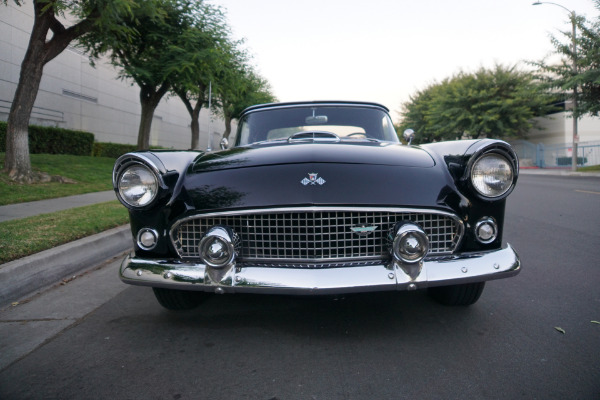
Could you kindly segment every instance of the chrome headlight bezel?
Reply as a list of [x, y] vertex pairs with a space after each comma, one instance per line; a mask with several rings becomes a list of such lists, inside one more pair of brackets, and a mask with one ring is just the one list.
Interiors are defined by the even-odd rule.
[[478, 196], [488, 200], [498, 200], [504, 198], [509, 195], [514, 187], [515, 177], [516, 179], [515, 166], [508, 156], [496, 151], [492, 151], [484, 153], [477, 157], [470, 167], [469, 174], [469, 179], [470, 185]]
[[[164, 197], [169, 188], [165, 185], [164, 176], [168, 173], [159, 159], [150, 153], [144, 152], [134, 152], [132, 153], [127, 153], [118, 158], [113, 169], [113, 175], [112, 179], [115, 192], [118, 199], [122, 204], [131, 210], [147, 210], [155, 207], [159, 199]], [[151, 196], [142, 203], [137, 202], [127, 198], [121, 185], [123, 176], [129, 169], [134, 167], [143, 168], [152, 175], [151, 181], [155, 182], [156, 187]]]
[[[142, 162], [133, 161], [126, 164], [122, 165], [115, 177], [114, 183], [118, 199], [127, 207], [135, 209], [143, 209], [152, 205], [156, 201], [161, 185], [162, 187], [160, 178], [152, 168]], [[127, 184], [127, 180], [134, 181]], [[135, 183], [136, 179], [140, 182]]]

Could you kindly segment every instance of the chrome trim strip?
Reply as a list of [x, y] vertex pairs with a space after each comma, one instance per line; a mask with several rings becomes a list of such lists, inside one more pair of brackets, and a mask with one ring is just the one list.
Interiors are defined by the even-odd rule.
[[161, 260], [146, 260], [129, 256], [124, 259], [120, 271], [121, 280], [128, 284], [186, 290], [230, 292], [276, 293], [299, 294], [320, 294], [419, 289], [434, 286], [440, 286], [505, 278], [519, 274], [521, 266], [520, 259], [512, 247], [508, 244], [505, 248], [489, 252], [479, 253], [467, 253], [423, 262], [422, 270], [417, 276], [412, 277], [404, 272], [399, 266], [381, 264], [373, 265], [318, 269], [267, 268], [257, 266], [232, 268], [217, 281], [210, 273], [210, 268], [198, 263]]
[[197, 214], [192, 216], [187, 217], [177, 221], [173, 226], [172, 231], [180, 224], [191, 219], [206, 217], [223, 216], [232, 216], [259, 213], [264, 214], [268, 214], [284, 212], [291, 212], [308, 211], [312, 212], [329, 211], [344, 211], [377, 212], [417, 213], [442, 215], [450, 217], [454, 219], [462, 225], [462, 220], [452, 213], [434, 209], [408, 208], [365, 207], [347, 207], [325, 206], [312, 206], [308, 207], [294, 207], [272, 208], [243, 210], [218, 212]]

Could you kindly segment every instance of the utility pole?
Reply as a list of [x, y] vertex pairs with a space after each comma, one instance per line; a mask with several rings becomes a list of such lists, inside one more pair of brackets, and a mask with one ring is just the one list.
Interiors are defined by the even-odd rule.
[[[579, 141], [578, 128], [578, 118], [577, 114], [578, 108], [578, 100], [577, 102], [578, 90], [576, 82], [573, 87], [572, 112], [573, 119], [572, 146], [572, 171], [577, 171], [578, 155], [578, 145]], [[576, 31], [576, 13], [573, 11], [557, 3], [536, 1], [533, 5], [549, 4], [561, 7], [569, 13], [572, 25], [572, 67], [573, 75], [576, 76], [578, 72], [577, 63], [577, 54]]]
[[209, 117], [207, 138], [207, 152], [208, 152], [212, 151], [211, 147], [212, 137], [211, 131], [212, 119], [212, 110], [211, 106], [212, 94], [212, 81], [210, 81], [209, 84], [209, 96], [208, 103]]

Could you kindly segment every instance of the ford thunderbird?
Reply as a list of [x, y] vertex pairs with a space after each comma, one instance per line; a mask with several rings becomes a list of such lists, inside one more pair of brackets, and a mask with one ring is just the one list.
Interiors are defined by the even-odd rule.
[[191, 309], [211, 294], [251, 293], [312, 295], [426, 289], [432, 298], [445, 305], [471, 305], [479, 299], [486, 281], [513, 276], [520, 272], [521, 261], [512, 247], [502, 241], [506, 199], [515, 187], [519, 171], [517, 156], [508, 143], [491, 139], [463, 140], [415, 146], [410, 144], [415, 132], [406, 131], [403, 145], [395, 131], [387, 108], [376, 103], [336, 101], [265, 104], [250, 107], [241, 113], [233, 147], [222, 141], [222, 151], [142, 151], [125, 154], [116, 161], [112, 180], [117, 197], [129, 211], [134, 251], [123, 260], [119, 276], [126, 283], [151, 287], [159, 303], [168, 309]]

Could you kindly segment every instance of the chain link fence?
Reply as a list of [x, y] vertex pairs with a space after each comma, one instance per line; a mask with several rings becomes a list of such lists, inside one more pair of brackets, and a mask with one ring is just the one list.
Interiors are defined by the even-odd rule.
[[[522, 140], [510, 142], [519, 157], [521, 167], [556, 168], [571, 168], [573, 151], [572, 144], [560, 144], [546, 145], [541, 143], [537, 144]], [[578, 144], [577, 153], [577, 164], [579, 167], [586, 166], [600, 165], [600, 141], [593, 141], [591, 142], [582, 142]]]

